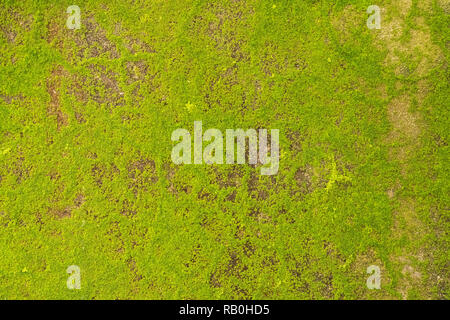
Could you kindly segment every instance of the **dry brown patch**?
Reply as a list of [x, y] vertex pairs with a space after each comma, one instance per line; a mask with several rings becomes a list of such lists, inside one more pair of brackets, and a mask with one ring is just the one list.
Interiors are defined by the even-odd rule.
[[233, 31], [227, 30], [226, 26], [231, 25], [241, 25], [245, 24], [244, 18], [249, 17], [253, 14], [253, 10], [251, 7], [247, 7], [242, 3], [232, 3], [226, 6], [221, 5], [223, 4], [209, 3], [206, 9], [214, 15], [215, 15], [215, 19], [207, 21], [201, 16], [195, 16], [192, 27], [195, 32], [205, 34], [212, 40], [218, 50], [226, 52], [236, 61], [247, 60], [249, 59], [248, 55], [242, 49], [242, 48], [246, 41], [239, 40], [237, 35]]
[[99, 25], [92, 16], [91, 16], [84, 19], [82, 24], [85, 27], [83, 37], [80, 32], [73, 32], [75, 42], [80, 50], [78, 55], [82, 58], [86, 58], [97, 57], [101, 55], [106, 53], [112, 59], [116, 59], [120, 57], [120, 55], [117, 49], [115, 44], [113, 43], [107, 38], [106, 33]]
[[[68, 88], [68, 93], [75, 96], [78, 101], [85, 103], [90, 100], [94, 101], [99, 104], [105, 104], [109, 106], [121, 106], [125, 104], [124, 93], [121, 88], [118, 81], [118, 76], [114, 71], [103, 65], [90, 64], [88, 68], [90, 72], [87, 76], [79, 75], [71, 75], [70, 77], [71, 83]], [[86, 90], [86, 88], [94, 88], [91, 90]]]
[[364, 15], [365, 13], [360, 11], [353, 5], [348, 5], [340, 12], [331, 18], [331, 22], [335, 29], [339, 31], [341, 44], [342, 44], [348, 41], [352, 38], [352, 30], [358, 27], [361, 21], [365, 21]]
[[[396, 2], [395, 6], [381, 8], [382, 22], [381, 30], [377, 34], [377, 39], [376, 44], [379, 49], [388, 51], [385, 62], [386, 66], [394, 66], [396, 69], [396, 74], [406, 76], [413, 74], [420, 77], [426, 75], [430, 69], [437, 66], [444, 58], [438, 46], [432, 42], [429, 28], [424, 19], [416, 18], [417, 23], [416, 28], [410, 30], [410, 37], [404, 40], [401, 39], [405, 28], [404, 19], [410, 9], [410, 0]], [[415, 70], [410, 70], [405, 66], [401, 64], [401, 56], [405, 56], [412, 59], [417, 59], [417, 66]], [[398, 11], [399, 15], [393, 14]]]
[[296, 171], [295, 175], [295, 179], [300, 190], [303, 194], [307, 194], [312, 192], [311, 183], [312, 185], [312, 168], [309, 166], [305, 168], [300, 168]]
[[416, 204], [414, 199], [410, 198], [398, 198], [399, 207], [395, 214], [394, 224], [393, 229], [393, 237], [399, 239], [403, 237], [407, 238], [411, 241], [415, 240], [420, 239], [425, 235], [426, 228], [423, 223], [418, 216], [416, 212]]
[[78, 194], [75, 199], [73, 203], [73, 204], [60, 208], [62, 207], [56, 207], [50, 208], [48, 209], [48, 213], [52, 216], [58, 219], [70, 218], [74, 209], [77, 209], [81, 207], [85, 201], [85, 198], [83, 194]]
[[67, 58], [69, 60], [73, 62], [74, 58], [81, 61], [82, 59], [98, 57], [105, 54], [109, 59], [116, 59], [120, 57], [120, 54], [115, 44], [108, 39], [105, 30], [103, 30], [92, 15], [88, 15], [81, 19], [81, 29], [72, 30], [67, 28], [65, 23], [66, 15], [56, 15], [49, 23], [47, 26], [47, 42], [54, 45], [59, 52], [64, 54]]
[[156, 52], [154, 48], [146, 42], [138, 38], [131, 38], [127, 37], [128, 41], [125, 45], [128, 50], [133, 54], [135, 54], [139, 52], [151, 53], [155, 53]]
[[124, 200], [122, 206], [122, 208], [120, 212], [122, 215], [127, 217], [130, 218], [134, 217], [137, 213], [137, 212], [134, 208], [134, 204], [127, 200]]
[[98, 187], [102, 187], [105, 180], [110, 181], [120, 173], [120, 171], [115, 164], [110, 164], [108, 167], [106, 164], [99, 162], [95, 163], [94, 163], [91, 169], [91, 175], [93, 178]]
[[[406, 37], [404, 33], [406, 27], [405, 20], [412, 7], [412, 0], [398, 0], [381, 7], [381, 30], [373, 30], [375, 37], [375, 46], [381, 50], [386, 51], [385, 66], [394, 69], [396, 76], [416, 78], [423, 78], [433, 68], [441, 64], [444, 58], [439, 48], [432, 41], [429, 27], [423, 17], [415, 18], [415, 24]], [[409, 241], [400, 255], [392, 257], [393, 261], [397, 263], [402, 274], [402, 278], [397, 287], [403, 298], [407, 298], [409, 290], [414, 287], [426, 290], [421, 284], [421, 273], [415, 265], [415, 261], [420, 257], [420, 251], [412, 247], [413, 243], [417, 244], [424, 235], [425, 226], [418, 215], [415, 199], [402, 197], [397, 191], [409, 187], [402, 187], [398, 178], [396, 184], [387, 190], [387, 195], [390, 200], [399, 204], [394, 218], [393, 237], [397, 239], [405, 238]], [[392, 145], [390, 152], [391, 159], [398, 162], [403, 176], [410, 175], [409, 160], [420, 145], [420, 136], [425, 127], [419, 114], [411, 111], [412, 98], [416, 98], [420, 106], [424, 102], [429, 91], [429, 85], [426, 80], [422, 80], [417, 83], [418, 89], [415, 97], [405, 94], [399, 96], [391, 100], [388, 104], [387, 113], [392, 129], [385, 142]], [[348, 41], [351, 37], [351, 30], [356, 27], [354, 20], [358, 19], [364, 21], [362, 16], [358, 18], [356, 10], [351, 6], [347, 6], [332, 22], [335, 27], [341, 34], [341, 41]], [[373, 254], [366, 254], [357, 258], [363, 259], [364, 263], [356, 261], [357, 271], [364, 270], [370, 264], [375, 264]], [[418, 1], [419, 10], [432, 12], [432, 0]], [[380, 90], [380, 94], [385, 102], [389, 99], [385, 85]], [[404, 63], [404, 59], [411, 59], [413, 68]], [[396, 90], [402, 90], [402, 84], [399, 80], [396, 84]], [[375, 295], [384, 295], [375, 291]], [[300, 172], [300, 178], [305, 175]]]
[[411, 139], [417, 139], [420, 134], [421, 130], [420, 125], [420, 119], [418, 115], [414, 114], [409, 111], [411, 102], [410, 96], [404, 95], [392, 100], [388, 107], [388, 116], [391, 123], [393, 127], [393, 131], [391, 133], [391, 137], [394, 139], [400, 139], [405, 136]]
[[[135, 260], [133, 257], [129, 257], [131, 258], [127, 259], [127, 264], [132, 275], [132, 280], [134, 283], [139, 281], [143, 279], [143, 277], [140, 273]], [[138, 291], [138, 287], [137, 287], [133, 285], [133, 289], [132, 291], [136, 294]]]
[[[417, 2], [417, 5], [420, 10], [420, 11], [429, 13], [432, 12], [433, 6], [433, 0], [421, 0]], [[441, 1], [443, 0], [439, 0], [437, 1]], [[445, 0], [443, 1], [447, 1], [449, 0]]]
[[127, 79], [128, 84], [130, 84], [137, 81], [143, 81], [148, 72], [148, 64], [144, 61], [129, 61], [131, 62], [127, 62], [126, 67], [128, 76]]
[[198, 192], [197, 197], [200, 200], [205, 200], [209, 202], [212, 202], [216, 200], [217, 198], [218, 197], [214, 194], [207, 191], [204, 188]]
[[9, 44], [23, 44], [24, 34], [30, 30], [34, 18], [31, 14], [25, 15], [21, 12], [15, 9], [9, 8], [3, 11], [1, 15], [5, 15], [9, 17], [10, 21], [7, 22], [0, 18], [0, 34], [3, 34]]
[[62, 66], [58, 66], [53, 69], [50, 77], [47, 80], [47, 91], [50, 96], [50, 102], [47, 110], [49, 115], [56, 117], [58, 131], [62, 127], [68, 125], [68, 116], [62, 112], [61, 107], [60, 96], [60, 92], [62, 77], [64, 77], [68, 74], [65, 71]]
[[[438, 2], [439, 6], [443, 9], [446, 14], [450, 14], [450, 1], [448, 0], [438, 0]], [[430, 0], [426, 1], [429, 2], [430, 2]]]
[[396, 8], [398, 8], [400, 15], [404, 18], [406, 17], [410, 10], [412, 5], [412, 0], [396, 0]]
[[5, 103], [9, 104], [13, 103], [17, 101], [20, 102], [24, 101], [25, 98], [24, 97], [22, 94], [14, 95], [4, 95], [0, 94], [0, 99], [4, 100]]
[[138, 159], [131, 162], [130, 163], [127, 168], [128, 172], [128, 176], [130, 181], [129, 186], [132, 190], [135, 195], [137, 195], [139, 191], [148, 191], [149, 187], [154, 184], [158, 181], [158, 177], [156, 171], [155, 162], [148, 158], [142, 157]]
[[[432, 42], [430, 30], [423, 17], [415, 18], [416, 26], [410, 30], [409, 38], [401, 39], [405, 25], [404, 20], [411, 7], [411, 0], [394, 1], [391, 6], [382, 9], [382, 17], [388, 17], [382, 20], [382, 27], [377, 36], [376, 45], [382, 50], [388, 50], [385, 62], [386, 66], [394, 67], [397, 76], [424, 78], [432, 68], [436, 67], [444, 60], [439, 47]], [[393, 255], [390, 259], [398, 265], [402, 275], [396, 288], [405, 300], [411, 289], [415, 289], [427, 296], [430, 290], [424, 287], [422, 274], [416, 261], [422, 261], [425, 249], [415, 247], [427, 234], [427, 227], [418, 215], [416, 202], [414, 198], [397, 195], [396, 190], [404, 188], [409, 190], [409, 186], [402, 187], [399, 182], [387, 191], [388, 198], [398, 203], [394, 218], [394, 225], [392, 229], [392, 235], [394, 239], [406, 239], [407, 241], [400, 254]], [[420, 146], [420, 136], [425, 127], [419, 114], [410, 110], [412, 98], [416, 98], [419, 105], [423, 104], [429, 91], [429, 84], [427, 80], [418, 80], [417, 85], [418, 90], [412, 96], [404, 94], [393, 99], [388, 105], [388, 118], [392, 125], [392, 129], [385, 142], [395, 145], [390, 150], [392, 160], [398, 161], [402, 175], [406, 177], [410, 172], [409, 160], [413, 154]], [[412, 59], [417, 66], [413, 71], [401, 63], [402, 58]], [[419, 8], [424, 11], [431, 11], [431, 1], [425, 0], [418, 3]], [[402, 85], [399, 80], [396, 84], [397, 89], [401, 89]]]

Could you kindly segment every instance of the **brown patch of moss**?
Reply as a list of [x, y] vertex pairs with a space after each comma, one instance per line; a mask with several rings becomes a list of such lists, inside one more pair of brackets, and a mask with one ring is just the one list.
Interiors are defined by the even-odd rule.
[[50, 96], [50, 102], [47, 110], [49, 115], [56, 118], [57, 125], [58, 131], [64, 126], [68, 125], [68, 116], [62, 112], [61, 107], [61, 102], [60, 93], [62, 77], [66, 77], [67, 73], [62, 66], [58, 66], [53, 69], [50, 77], [47, 80], [47, 91]]

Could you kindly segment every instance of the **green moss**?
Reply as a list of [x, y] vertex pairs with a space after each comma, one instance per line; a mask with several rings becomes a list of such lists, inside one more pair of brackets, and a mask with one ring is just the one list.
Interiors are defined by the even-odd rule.
[[[420, 29], [415, 18], [424, 17], [432, 39], [444, 56], [424, 77], [414, 73], [424, 53], [420, 51], [399, 52], [400, 60], [413, 74], [397, 76], [392, 65], [385, 64], [386, 50], [375, 45], [378, 31], [366, 28], [368, 1], [338, 1], [332, 5], [319, 1], [206, 1], [136, 2], [124, 1], [80, 1], [82, 27], [78, 31], [65, 28], [67, 16], [65, 6], [44, 1], [0, 1], [0, 299], [352, 299], [401, 298], [406, 289], [408, 298], [448, 298], [448, 169], [448, 69], [448, 17], [435, 1], [430, 12], [419, 10], [416, 0], [405, 20], [402, 41], [409, 42], [412, 30]], [[260, 177], [258, 169], [248, 165], [176, 166], [170, 160], [172, 130], [182, 127], [191, 130], [194, 120], [201, 120], [207, 128], [280, 128], [281, 159], [278, 175]], [[413, 112], [418, 113], [425, 124], [408, 162], [408, 175], [402, 175], [403, 161], [391, 157], [391, 150], [403, 142], [386, 142], [393, 127], [387, 110], [391, 100], [405, 93], [413, 97]], [[402, 205], [397, 196], [390, 200], [388, 190], [399, 187], [396, 194], [413, 199], [423, 233], [416, 240], [396, 217]], [[427, 253], [424, 258], [410, 263], [421, 272], [420, 287], [410, 288], [398, 257], [415, 253], [418, 248]], [[382, 268], [382, 290], [366, 289], [367, 266], [378, 265]], [[81, 267], [82, 290], [68, 290], [66, 268], [73, 264]], [[424, 101], [418, 99], [419, 81], [425, 79], [430, 87]], [[379, 7], [393, 4], [384, 0]]]

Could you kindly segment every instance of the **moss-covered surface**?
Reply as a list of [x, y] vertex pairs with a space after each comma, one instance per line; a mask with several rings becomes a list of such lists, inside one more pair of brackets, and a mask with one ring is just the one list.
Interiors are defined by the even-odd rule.
[[[449, 295], [449, 150], [449, 83], [448, 60], [450, 3], [446, 0], [380, 0], [382, 23], [380, 31], [366, 27], [368, 0], [312, 1], [130, 1], [0, 1], [0, 299], [243, 299], [447, 299]], [[171, 160], [171, 132], [178, 127], [191, 130], [196, 119], [209, 128], [276, 128], [280, 130], [281, 165], [277, 175], [261, 176], [257, 167], [249, 165], [174, 165]], [[72, 264], [81, 267], [81, 290], [68, 290], [66, 268]], [[81, 8], [81, 30], [66, 28], [67, 6], [74, 4]], [[366, 288], [367, 266], [381, 267], [381, 290]]]

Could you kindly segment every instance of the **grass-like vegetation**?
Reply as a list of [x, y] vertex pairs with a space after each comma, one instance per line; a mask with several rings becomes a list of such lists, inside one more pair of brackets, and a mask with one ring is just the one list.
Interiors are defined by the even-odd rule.
[[[449, 299], [449, 149], [449, 0], [373, 0], [219, 1], [96, 1], [0, 0], [0, 299]], [[201, 120], [206, 128], [275, 128], [280, 130], [280, 167], [277, 175], [263, 177], [255, 165], [174, 165], [171, 160], [171, 132], [178, 128], [192, 129], [195, 120]], [[381, 9], [381, 30], [366, 28], [367, 7], [376, 3]], [[66, 268], [72, 264], [81, 267], [81, 290], [68, 290]], [[74, 4], [81, 8], [81, 30], [66, 28], [67, 6]], [[366, 288], [367, 266], [381, 267], [381, 290]]]

